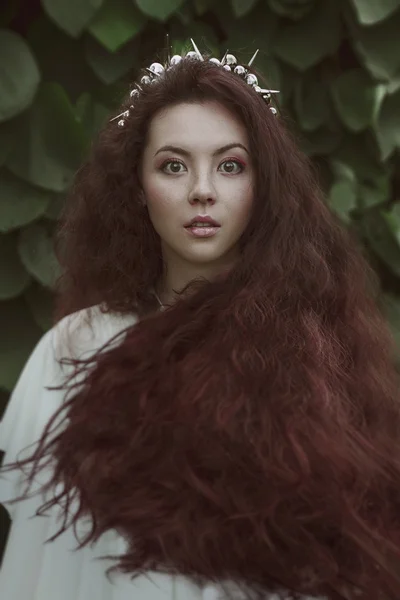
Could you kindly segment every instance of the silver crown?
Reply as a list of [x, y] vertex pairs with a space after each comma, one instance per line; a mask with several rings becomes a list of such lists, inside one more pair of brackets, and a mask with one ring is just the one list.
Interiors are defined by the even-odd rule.
[[[194, 50], [187, 52], [184, 58], [179, 55], [169, 56], [165, 65], [155, 62], [145, 69], [146, 74], [141, 77], [140, 83], [136, 83], [134, 89], [131, 90], [130, 95], [132, 102], [129, 109], [112, 118], [110, 121], [118, 120], [118, 127], [125, 127], [125, 120], [130, 114], [130, 110], [134, 110], [134, 102], [138, 100], [142, 87], [156, 83], [159, 77], [163, 76], [164, 72], [175, 67], [183, 58], [205, 61], [192, 38], [191, 40]], [[260, 87], [257, 76], [249, 71], [259, 51], [258, 48], [246, 67], [239, 64], [236, 57], [227, 50], [221, 60], [213, 57], [207, 60], [221, 68], [241, 77], [256, 93], [260, 95], [269, 108], [273, 115], [277, 115], [277, 109], [270, 105], [273, 94], [278, 94], [280, 90], [273, 90]]]

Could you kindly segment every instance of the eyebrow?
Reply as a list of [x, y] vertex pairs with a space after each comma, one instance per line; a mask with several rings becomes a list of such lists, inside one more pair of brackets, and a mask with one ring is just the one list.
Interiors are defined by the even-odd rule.
[[[171, 145], [165, 145], [156, 152], [154, 156], [164, 151], [168, 151], [178, 153], [184, 156], [190, 157], [191, 153], [184, 149], [177, 146]], [[230, 143], [216, 150], [213, 154], [213, 156], [217, 156], [222, 154], [227, 151], [234, 148], [241, 148], [247, 152], [247, 154], [250, 154], [246, 147], [240, 143]]]

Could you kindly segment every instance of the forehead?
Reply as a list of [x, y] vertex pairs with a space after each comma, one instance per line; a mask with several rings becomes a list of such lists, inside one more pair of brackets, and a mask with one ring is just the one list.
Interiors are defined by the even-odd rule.
[[167, 108], [155, 115], [150, 125], [148, 140], [148, 145], [152, 147], [167, 144], [208, 147], [213, 148], [234, 142], [248, 143], [246, 129], [239, 119], [224, 106], [216, 102], [209, 101], [201, 103], [181, 103]]

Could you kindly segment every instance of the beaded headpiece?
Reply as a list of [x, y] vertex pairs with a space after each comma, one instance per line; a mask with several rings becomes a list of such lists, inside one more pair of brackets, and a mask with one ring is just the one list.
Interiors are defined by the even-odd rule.
[[[140, 83], [136, 83], [130, 93], [130, 97], [133, 103], [129, 109], [111, 119], [111, 121], [118, 120], [118, 127], [124, 127], [126, 118], [130, 116], [130, 110], [134, 109], [134, 102], [138, 99], [143, 88], [142, 87], [156, 82], [158, 78], [162, 76], [164, 72], [174, 67], [185, 58], [193, 59], [205, 61], [192, 38], [191, 40], [194, 50], [186, 53], [185, 57], [179, 55], [169, 56], [165, 65], [155, 62], [145, 69], [146, 74], [141, 77]], [[265, 102], [269, 107], [270, 110], [275, 116], [277, 113], [276, 107], [270, 106], [272, 94], [276, 94], [280, 91], [261, 88], [258, 83], [258, 79], [256, 75], [250, 72], [250, 68], [259, 52], [258, 48], [246, 67], [239, 64], [236, 57], [226, 51], [222, 59], [213, 58], [207, 59], [212, 63], [221, 68], [240, 76], [256, 93], [260, 95]]]

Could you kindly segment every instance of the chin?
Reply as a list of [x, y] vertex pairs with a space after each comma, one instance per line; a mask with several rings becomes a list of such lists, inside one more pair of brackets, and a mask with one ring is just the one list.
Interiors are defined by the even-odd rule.
[[187, 262], [198, 265], [212, 263], [218, 261], [223, 257], [225, 253], [218, 252], [201, 252], [197, 253], [189, 253], [183, 256]]

